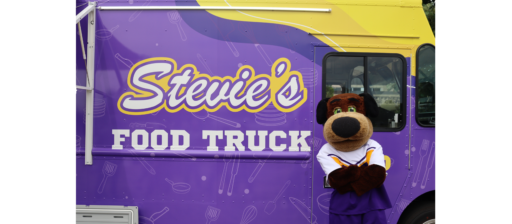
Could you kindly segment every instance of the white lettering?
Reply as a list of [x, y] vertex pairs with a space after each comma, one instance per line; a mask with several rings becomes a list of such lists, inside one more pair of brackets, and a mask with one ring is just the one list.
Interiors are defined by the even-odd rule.
[[[120, 143], [125, 141], [125, 139], [124, 137], [130, 137], [130, 134], [129, 129], [114, 129], [113, 128], [112, 133], [114, 136], [114, 144], [112, 145], [112, 149], [115, 150], [121, 150], [123, 149], [123, 145]], [[123, 138], [121, 135], [125, 135], [124, 136]]]
[[191, 70], [186, 70], [183, 74], [179, 75], [173, 76], [170, 81], [170, 85], [175, 85], [168, 94], [169, 98], [169, 100], [168, 104], [170, 107], [174, 107], [180, 104], [185, 98], [186, 97], [182, 97], [179, 99], [177, 98], [179, 93], [181, 89], [181, 85], [184, 85], [188, 83], [191, 78], [189, 76]]
[[[190, 145], [190, 137], [189, 133], [184, 130], [170, 130], [170, 134], [172, 135], [172, 144], [170, 148], [170, 150], [186, 150]], [[179, 136], [183, 136], [183, 143], [181, 146], [179, 143]]]
[[268, 89], [269, 84], [267, 80], [262, 80], [258, 81], [250, 87], [247, 91], [246, 98], [247, 104], [251, 107], [257, 107], [263, 104], [268, 99], [268, 95], [264, 97], [259, 100], [255, 100], [255, 97], [259, 96], [263, 91]]
[[[202, 104], [206, 97], [206, 94], [203, 94], [201, 98], [197, 100], [194, 99], [198, 99], [194, 96], [198, 93], [199, 93], [204, 90], [207, 85], [207, 80], [203, 80], [205, 79], [201, 80], [200, 80], [192, 84], [187, 90], [186, 97], [186, 101], [189, 106], [194, 107], [198, 106], [198, 105]], [[199, 85], [199, 89], [198, 87]]]
[[[231, 130], [233, 131], [225, 131], [226, 139], [226, 145], [224, 148], [225, 151], [235, 151], [238, 147], [238, 151], [245, 151], [245, 148], [242, 143], [244, 139], [244, 135], [241, 131], [235, 130]], [[234, 137], [236, 134], [237, 138], [235, 140]], [[234, 144], [237, 146], [236, 147], [232, 145]]]
[[235, 107], [237, 107], [243, 103], [245, 99], [245, 95], [240, 98], [241, 99], [236, 99], [236, 97], [244, 85], [244, 82], [242, 81], [236, 81], [234, 85], [230, 92], [229, 96], [229, 100], [231, 104]]
[[207, 91], [206, 96], [206, 102], [208, 106], [212, 107], [216, 105], [219, 101], [223, 99], [227, 99], [226, 95], [227, 91], [228, 90], [231, 83], [229, 82], [223, 83], [221, 90], [220, 90], [218, 95], [215, 99], [211, 99], [212, 94], [215, 92], [220, 84], [216, 82], [214, 82], [209, 88]]
[[[277, 97], [277, 101], [282, 105], [286, 107], [293, 105], [302, 99], [303, 95], [304, 94], [298, 94], [299, 92], [299, 87], [300, 85], [297, 79], [297, 77], [293, 76], [295, 77], [291, 77], [291, 78], [287, 85], [281, 88], [278, 92]], [[285, 93], [289, 92], [289, 94]], [[291, 98], [295, 97], [295, 99]]]
[[[148, 146], [149, 145], [148, 142], [149, 141], [148, 137], [148, 133], [146, 130], [140, 129], [138, 129], [132, 132], [132, 140], [131, 138], [132, 147], [136, 150], [145, 150]], [[138, 142], [139, 136], [142, 136], [142, 143], [139, 144], [139, 140]]]
[[145, 65], [137, 69], [133, 77], [133, 83], [137, 88], [148, 91], [148, 90], [153, 92], [156, 94], [149, 98], [145, 99], [127, 98], [122, 102], [124, 107], [128, 109], [135, 109], [133, 110], [145, 109], [155, 107], [162, 103], [164, 94], [161, 89], [154, 85], [147, 82], [142, 82], [142, 76], [152, 73], [159, 73], [157, 77], [162, 77], [160, 76], [166, 75], [172, 71], [172, 64], [164, 63], [156, 63], [152, 64]]
[[252, 151], [262, 151], [264, 150], [266, 145], [266, 141], [265, 137], [268, 135], [268, 131], [258, 131], [259, 139], [259, 146], [255, 146], [255, 139], [256, 131], [246, 131], [246, 133], [248, 137], [248, 148]]
[[223, 131], [204, 130], [203, 129], [202, 135], [202, 139], [208, 139], [209, 137], [209, 146], [207, 147], [207, 151], [218, 151], [218, 148], [216, 144], [216, 138], [223, 139]]
[[[164, 150], [167, 146], [168, 148], [168, 134], [166, 131], [162, 130], [154, 130], [151, 134], [151, 147], [156, 150]], [[159, 146], [158, 141], [158, 136], [161, 136], [162, 140], [162, 142]]]
[[289, 148], [289, 151], [299, 151], [298, 143], [300, 143], [301, 144], [300, 151], [310, 151], [310, 147], [309, 146], [306, 142], [305, 138], [311, 135], [311, 131], [300, 131], [300, 133], [301, 137], [299, 138], [298, 139], [299, 131], [289, 131], [289, 133], [291, 140], [291, 144]]
[[286, 149], [286, 144], [281, 144], [278, 146], [276, 146], [276, 137], [278, 136], [281, 138], [286, 138], [287, 136], [285, 132], [283, 131], [274, 131], [270, 134], [269, 138], [269, 142], [270, 148], [274, 151], [282, 151]]

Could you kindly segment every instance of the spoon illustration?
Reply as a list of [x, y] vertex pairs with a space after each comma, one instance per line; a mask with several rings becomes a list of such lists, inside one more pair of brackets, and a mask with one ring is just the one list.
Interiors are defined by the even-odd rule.
[[222, 118], [209, 114], [210, 113], [204, 110], [203, 110], [198, 112], [192, 113], [193, 116], [202, 120], [205, 120], [206, 118], [210, 118], [212, 119], [220, 122], [231, 126], [233, 127], [240, 128], [241, 126], [239, 123]]

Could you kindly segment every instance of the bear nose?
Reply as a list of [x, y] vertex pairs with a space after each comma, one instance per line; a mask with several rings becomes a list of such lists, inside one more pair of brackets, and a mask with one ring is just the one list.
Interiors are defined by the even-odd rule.
[[350, 117], [341, 117], [333, 121], [332, 126], [332, 131], [337, 135], [344, 138], [347, 138], [357, 134], [360, 129], [360, 124], [358, 120], [354, 118]]

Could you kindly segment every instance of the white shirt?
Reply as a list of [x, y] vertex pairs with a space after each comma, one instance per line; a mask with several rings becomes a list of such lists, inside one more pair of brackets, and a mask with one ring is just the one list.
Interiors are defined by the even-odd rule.
[[317, 159], [327, 176], [333, 171], [342, 167], [347, 167], [350, 165], [357, 165], [361, 167], [366, 164], [369, 166], [374, 164], [379, 165], [385, 168], [385, 161], [382, 146], [374, 140], [370, 139], [367, 143], [360, 148], [350, 152], [345, 152], [339, 151], [335, 149], [328, 143], [324, 144], [317, 155]]

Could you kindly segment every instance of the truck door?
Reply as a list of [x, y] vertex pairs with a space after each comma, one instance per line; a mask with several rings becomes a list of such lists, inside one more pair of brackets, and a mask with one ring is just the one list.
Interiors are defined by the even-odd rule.
[[[400, 194], [408, 173], [409, 124], [407, 110], [407, 100], [408, 94], [407, 82], [409, 75], [410, 58], [405, 58], [404, 55], [409, 56], [410, 50], [388, 50], [363, 48], [344, 49], [351, 52], [333, 52], [331, 47], [315, 47], [315, 72], [321, 77], [322, 85], [315, 89], [315, 105], [324, 98], [343, 93], [354, 93], [359, 94], [365, 92], [373, 96], [379, 107], [379, 116], [375, 118], [370, 118], [374, 127], [373, 139], [382, 145], [385, 157], [388, 175], [384, 185], [394, 208], [386, 211], [388, 221], [398, 219], [394, 214], [395, 202]], [[333, 189], [324, 187], [324, 179], [326, 175], [315, 158], [313, 174], [313, 212], [317, 217], [317, 223], [328, 223], [329, 205], [330, 195]], [[323, 136], [323, 125], [316, 124], [314, 128], [314, 137], [323, 141], [313, 149], [315, 157], [322, 145], [326, 143]]]

